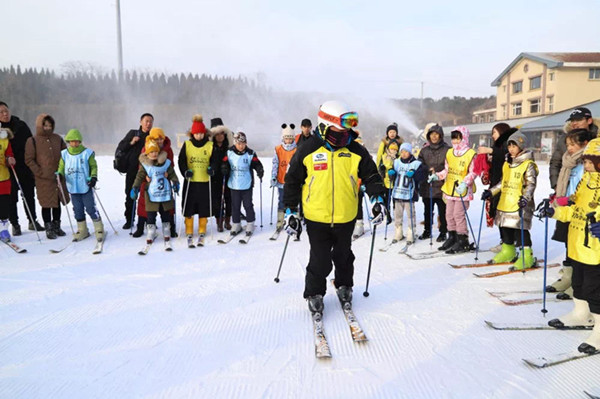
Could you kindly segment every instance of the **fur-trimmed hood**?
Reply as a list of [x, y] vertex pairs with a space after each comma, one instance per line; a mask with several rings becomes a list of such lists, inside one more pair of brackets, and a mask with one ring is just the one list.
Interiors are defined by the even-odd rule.
[[144, 164], [145, 165], [152, 166], [163, 165], [166, 161], [168, 158], [167, 152], [163, 150], [161, 150], [158, 156], [157, 160], [153, 160], [149, 159], [147, 154], [145, 153], [140, 154], [139, 159], [140, 163]]
[[220, 126], [216, 126], [209, 129], [209, 136], [211, 141], [214, 141], [213, 136], [220, 133], [225, 133], [229, 145], [233, 144], [233, 133], [230, 129], [223, 125], [218, 125]]
[[[42, 113], [37, 116], [36, 121], [36, 135], [42, 136], [46, 136], [50, 135], [55, 132], [54, 131], [55, 128], [54, 123], [54, 119], [48, 114]], [[44, 120], [48, 117], [52, 118], [53, 129], [51, 130], [53, 131], [48, 134], [46, 134], [43, 129], [43, 126]]]
[[[599, 132], [600, 124], [600, 118], [592, 118], [593, 120], [593, 125], [592, 125], [590, 130], [595, 133], [600, 137], [600, 130]], [[573, 130], [573, 129], [571, 125], [571, 121], [567, 121], [564, 125], [563, 127], [563, 131], [568, 134], [569, 132]]]

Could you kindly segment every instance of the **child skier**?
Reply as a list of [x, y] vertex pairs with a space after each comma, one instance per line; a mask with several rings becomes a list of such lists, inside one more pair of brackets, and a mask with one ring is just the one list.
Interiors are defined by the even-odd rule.
[[145, 143], [145, 152], [139, 156], [140, 167], [137, 174], [131, 190], [130, 195], [133, 200], [137, 199], [142, 181], [146, 181], [147, 185], [145, 194], [145, 201], [148, 218], [147, 225], [147, 244], [151, 244], [154, 240], [156, 236], [156, 219], [157, 213], [160, 213], [162, 223], [164, 240], [166, 249], [170, 251], [170, 228], [172, 217], [170, 210], [175, 206], [171, 190], [171, 183], [175, 193], [179, 193], [179, 182], [171, 162], [167, 157], [167, 153], [161, 150], [156, 142], [151, 140]]
[[185, 232], [188, 242], [188, 247], [193, 248], [193, 235], [194, 215], [198, 215], [198, 246], [203, 246], [206, 233], [208, 217], [213, 216], [209, 213], [217, 208], [213, 205], [209, 186], [211, 178], [214, 174], [209, 162], [213, 152], [213, 142], [209, 140], [202, 116], [198, 114], [193, 116], [192, 125], [189, 135], [190, 139], [184, 142], [178, 157], [178, 164], [180, 172], [185, 178], [183, 189], [183, 215], [185, 219]]
[[246, 236], [248, 237], [252, 235], [254, 229], [255, 213], [252, 201], [252, 192], [254, 181], [252, 170], [253, 168], [261, 181], [264, 174], [263, 166], [254, 151], [247, 147], [246, 133], [240, 131], [234, 134], [233, 140], [234, 144], [227, 152], [227, 155], [223, 158], [221, 167], [223, 175], [228, 176], [227, 185], [231, 189], [232, 215], [233, 224], [230, 233], [231, 237], [235, 236], [242, 230], [241, 225], [241, 207], [243, 203], [246, 214], [247, 225], [246, 226]]
[[[531, 245], [532, 245], [530, 232], [534, 208], [534, 193], [539, 172], [536, 164], [533, 159], [533, 153], [527, 149], [529, 143], [527, 138], [522, 132], [517, 131], [508, 138], [508, 150], [511, 161], [504, 162], [502, 174], [502, 180], [489, 190], [485, 190], [482, 195], [482, 200], [490, 199], [500, 193], [500, 198], [496, 209], [495, 223], [501, 228], [502, 242], [502, 250], [493, 257], [492, 263], [512, 262], [516, 256], [515, 244], [523, 248], [511, 269], [521, 270], [530, 268], [535, 265], [536, 260], [533, 256]], [[524, 242], [521, 242], [521, 223], [523, 227], [523, 234]]]
[[586, 173], [577, 187], [575, 194], [571, 197], [573, 203], [567, 206], [542, 208], [540, 215], [553, 217], [557, 220], [564, 222], [570, 222], [569, 227], [568, 253], [572, 263], [573, 269], [572, 279], [574, 308], [570, 313], [548, 322], [549, 325], [558, 329], [567, 327], [594, 326], [591, 334], [578, 348], [579, 352], [591, 354], [597, 353], [600, 349], [600, 197], [600, 137], [590, 141], [583, 152], [584, 166]]
[[11, 130], [7, 128], [1, 128], [0, 131], [0, 241], [9, 242], [11, 237], [9, 231], [8, 232], [9, 221], [8, 222], [11, 197], [11, 181], [10, 168], [14, 166], [16, 163], [10, 142], [13, 137], [13, 134]]
[[476, 152], [469, 148], [469, 130], [463, 126], [459, 126], [451, 132], [452, 148], [447, 151], [444, 170], [436, 173], [430, 169], [431, 174], [428, 179], [428, 183], [445, 179], [442, 189], [443, 197], [446, 202], [446, 217], [448, 232], [448, 238], [439, 249], [451, 254], [469, 251], [471, 247], [468, 237], [468, 230], [465, 211], [469, 208], [475, 189], [474, 181], [475, 177], [473, 160]]
[[285, 212], [283, 201], [283, 190], [285, 175], [288, 169], [290, 160], [295, 153], [297, 148], [294, 132], [295, 125], [293, 124], [288, 125], [284, 123], [282, 126], [282, 144], [275, 147], [275, 154], [272, 160], [271, 185], [271, 188], [277, 188], [278, 194], [277, 219], [276, 228], [276, 232], [280, 232], [282, 230], [284, 222]]
[[405, 211], [409, 219], [407, 241], [409, 245], [415, 242], [415, 234], [416, 222], [414, 205], [418, 199], [419, 183], [424, 179], [426, 174], [424, 166], [421, 161], [415, 159], [412, 153], [412, 145], [409, 143], [403, 143], [400, 148], [400, 158], [395, 160], [393, 164], [393, 168], [389, 170], [388, 174], [393, 183], [392, 197], [394, 201], [395, 235], [392, 244], [404, 239], [403, 226], [403, 219]]
[[79, 130], [71, 128], [65, 137], [65, 140], [68, 145], [67, 149], [62, 150], [57, 172], [56, 173], [64, 177], [68, 192], [70, 193], [74, 211], [74, 216], [77, 223], [77, 232], [74, 234], [73, 241], [80, 241], [90, 236], [87, 226], [85, 214], [86, 212], [93, 221], [95, 237], [98, 242], [102, 242], [105, 237], [105, 230], [99, 213], [95, 205], [95, 201], [93, 191], [97, 181], [97, 165], [94, 152], [82, 145], [83, 138]]

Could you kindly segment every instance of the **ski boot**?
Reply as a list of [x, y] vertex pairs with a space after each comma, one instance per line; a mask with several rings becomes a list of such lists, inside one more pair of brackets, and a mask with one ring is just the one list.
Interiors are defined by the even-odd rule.
[[578, 351], [584, 353], [589, 354], [593, 354], [600, 351], [600, 314], [592, 313], [594, 321], [594, 327], [590, 336], [578, 347]]
[[62, 237], [62, 236], [66, 236], [66, 232], [61, 229], [61, 224], [60, 220], [58, 220], [53, 222], [54, 228], [56, 235]]
[[20, 225], [17, 223], [12, 225], [12, 235], [14, 236], [18, 236], [22, 235], [22, 231]]
[[356, 221], [352, 237], [354, 239], [356, 239], [364, 235], [364, 224], [363, 220], [356, 220]]
[[99, 242], [103, 241], [106, 235], [106, 234], [102, 220], [99, 218], [95, 220], [93, 220], [95, 239]]
[[[30, 221], [28, 226], [28, 230], [31, 231], [44, 231], [45, 229], [44, 227], [39, 224], [37, 220], [35, 220], [32, 222]], [[20, 230], [20, 227], [19, 228]]]
[[492, 260], [492, 264], [510, 262], [514, 261], [516, 254], [515, 246], [511, 244], [506, 244], [502, 243], [501, 251], [496, 254]]
[[73, 238], [73, 242], [76, 242], [81, 241], [86, 238], [90, 236], [85, 219], [81, 221], [77, 221], [77, 230], [74, 235]]
[[162, 230], [164, 241], [166, 242], [170, 241], [171, 235], [171, 224], [170, 222], [166, 222], [162, 224]]
[[[510, 270], [519, 270], [528, 269], [532, 267], [536, 264], [537, 260], [533, 255], [532, 248], [530, 247], [524, 247], [524, 250], [520, 252], [517, 259], [510, 268]], [[523, 256], [525, 258], [524, 267], [523, 264]]]
[[556, 281], [550, 285], [545, 287], [546, 292], [560, 292], [564, 291], [571, 286], [572, 278], [573, 268], [568, 266], [564, 266], [559, 272], [562, 276]]
[[574, 307], [571, 312], [556, 319], [553, 319], [548, 322], [548, 325], [557, 329], [561, 329], [567, 327], [578, 327], [582, 328], [589, 326], [594, 325], [594, 318], [589, 309], [589, 305], [587, 301], [573, 298]]
[[241, 227], [241, 223], [233, 223], [230, 227], [230, 235], [234, 236], [238, 234], [242, 229]]
[[45, 223], [45, 227], [46, 237], [49, 239], [56, 239], [57, 237], [57, 235], [54, 229], [54, 224], [51, 222], [47, 222]]
[[445, 251], [451, 248], [455, 243], [457, 239], [457, 235], [456, 231], [449, 231], [448, 233], [448, 237], [442, 246], [438, 248], [438, 250]]
[[395, 226], [395, 230], [394, 239], [392, 240], [392, 244], [394, 244], [398, 242], [403, 240], [405, 238], [403, 234], [402, 226]]
[[447, 234], [445, 232], [441, 232], [436, 239], [436, 242], [445, 242], [445, 241], [447, 238]]
[[1, 220], [0, 223], [0, 240], [6, 242], [10, 241], [10, 234], [8, 230], [8, 224], [9, 224], [8, 220]]
[[427, 230], [423, 230], [425, 231], [418, 237], [419, 240], [423, 240], [430, 239], [432, 236], [431, 232]]
[[147, 244], [152, 244], [154, 240], [156, 237], [156, 225], [154, 224], [147, 224], [147, 229], [146, 240]]
[[337, 295], [344, 309], [351, 309], [352, 305], [351, 300], [352, 302], [352, 288], [350, 287], [345, 286], [341, 286], [337, 288]]
[[139, 216], [138, 219], [136, 229], [133, 233], [132, 236], [135, 238], [141, 237], [144, 233], [144, 229], [146, 222], [147, 219], [143, 217]]
[[254, 230], [255, 224], [254, 222], [248, 222], [245, 228], [245, 232], [246, 236], [250, 236], [252, 235]]
[[323, 296], [321, 295], [315, 295], [307, 298], [309, 311], [314, 315], [315, 313], [322, 314], [324, 309]]
[[456, 241], [452, 247], [445, 251], [445, 253], [449, 254], [453, 254], [466, 252], [470, 251], [470, 244], [467, 235], [459, 234], [458, 233]]
[[570, 287], [563, 292], [559, 292], [556, 296], [557, 299], [562, 300], [571, 300], [573, 297], [573, 289], [574, 288]]

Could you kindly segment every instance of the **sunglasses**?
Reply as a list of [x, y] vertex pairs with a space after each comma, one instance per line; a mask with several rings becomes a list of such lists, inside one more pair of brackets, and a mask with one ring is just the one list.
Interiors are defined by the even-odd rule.
[[322, 111], [319, 111], [318, 116], [321, 118], [338, 125], [345, 129], [350, 129], [358, 125], [358, 114], [355, 112], [348, 112], [343, 114], [338, 117], [331, 116]]

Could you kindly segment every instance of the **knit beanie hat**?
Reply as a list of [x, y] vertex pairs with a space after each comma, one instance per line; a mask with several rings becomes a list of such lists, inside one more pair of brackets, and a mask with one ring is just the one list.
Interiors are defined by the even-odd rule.
[[412, 153], [412, 145], [410, 143], [406, 142], [404, 142], [400, 147], [400, 151], [406, 151], [410, 153]]
[[82, 136], [79, 130], [75, 129], [71, 129], [67, 134], [64, 139], [66, 142], [73, 141], [78, 141], [82, 142], [83, 141]]
[[197, 114], [193, 116], [192, 121], [191, 134], [205, 134], [207, 130], [203, 122], [203, 118], [201, 114]]
[[521, 150], [524, 150], [529, 147], [529, 141], [527, 137], [519, 130], [516, 131], [516, 132], [509, 136], [508, 143], [508, 144], [512, 142], [518, 146]]
[[245, 133], [240, 131], [240, 132], [235, 133], [233, 137], [234, 143], [246, 143], [247, 141]]
[[295, 127], [295, 125], [293, 124], [288, 125], [284, 123], [284, 124], [281, 125], [282, 131], [282, 139], [290, 138], [294, 138], [295, 136], [295, 134], [293, 130]]
[[398, 128], [397, 123], [393, 123], [387, 127], [386, 132], [386, 136], [389, 131], [394, 130], [397, 134], [398, 132]]
[[160, 152], [160, 149], [157, 143], [153, 140], [148, 140], [145, 144], [145, 153], [148, 154], [151, 152]]
[[312, 127], [312, 123], [311, 123], [310, 119], [306, 118], [304, 119], [303, 119], [301, 123], [301, 127]]
[[146, 140], [152, 140], [165, 139], [165, 134], [162, 128], [157, 127], [153, 127], [150, 131], [148, 136], [147, 136]]

